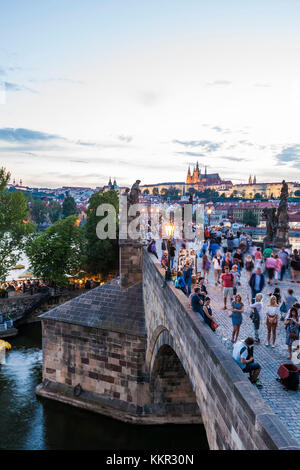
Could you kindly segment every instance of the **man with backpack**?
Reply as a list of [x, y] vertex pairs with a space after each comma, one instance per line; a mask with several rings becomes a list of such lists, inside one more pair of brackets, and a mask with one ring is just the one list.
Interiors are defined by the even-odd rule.
[[226, 305], [228, 294], [231, 301], [233, 297], [233, 289], [235, 286], [235, 278], [233, 274], [229, 272], [229, 267], [227, 267], [226, 265], [224, 274], [221, 275], [221, 284], [223, 288], [224, 300], [224, 306], [223, 310], [224, 310], [228, 309]]
[[258, 363], [254, 362], [253, 351], [253, 347], [254, 341], [252, 337], [248, 337], [243, 341], [238, 341], [234, 346], [232, 356], [235, 361], [239, 366], [242, 369], [243, 373], [249, 373], [249, 380], [258, 388], [262, 388], [262, 385], [258, 379], [262, 366]]

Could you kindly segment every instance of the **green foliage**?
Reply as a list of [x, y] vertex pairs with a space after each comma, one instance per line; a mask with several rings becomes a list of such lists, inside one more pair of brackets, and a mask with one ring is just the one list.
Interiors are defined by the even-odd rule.
[[252, 227], [256, 227], [258, 222], [257, 218], [253, 211], [250, 209], [245, 211], [244, 210], [243, 218], [243, 222], [244, 224]]
[[46, 204], [42, 199], [38, 198], [39, 199], [33, 199], [30, 206], [30, 210], [32, 219], [39, 225], [47, 221], [47, 208]]
[[154, 187], [152, 193], [154, 195], [159, 195], [159, 189], [156, 187]]
[[175, 187], [172, 187], [172, 186], [167, 189], [168, 188], [164, 188], [161, 193], [162, 193], [162, 195], [165, 199], [169, 198], [174, 200], [178, 200], [179, 198], [179, 196], [180, 190]]
[[[116, 210], [118, 215], [119, 205], [118, 193], [113, 190], [105, 192], [101, 191], [101, 192], [93, 194], [90, 199], [87, 211], [87, 220], [84, 227], [86, 240], [86, 248], [85, 269], [88, 273], [96, 275], [101, 273], [104, 277], [110, 271], [118, 268], [119, 252], [118, 239], [113, 240], [109, 239], [102, 240], [97, 237], [96, 230], [97, 224], [106, 216], [97, 216], [96, 213], [98, 207], [102, 204], [112, 204]], [[118, 232], [118, 218], [116, 218], [117, 234]]]
[[218, 192], [212, 189], [208, 188], [203, 191], [199, 192], [197, 192], [197, 196], [201, 198], [205, 198], [208, 201], [218, 201], [216, 200], [220, 197], [219, 196]]
[[64, 200], [62, 208], [63, 215], [65, 218], [70, 216], [71, 215], [77, 215], [78, 213], [78, 212], [75, 200], [74, 199], [72, 196], [67, 196]]
[[51, 222], [52, 223], [54, 223], [59, 219], [62, 212], [62, 209], [60, 203], [54, 200], [51, 200], [48, 206], [48, 215]]
[[83, 228], [76, 225], [76, 216], [72, 215], [64, 219], [60, 219], [51, 226], [47, 228], [45, 232], [39, 232], [31, 236], [26, 246], [26, 254], [30, 261], [31, 268], [36, 276], [44, 279], [57, 285], [66, 285], [68, 281], [67, 274], [75, 275], [80, 269], [82, 265], [82, 252], [84, 251]]
[[35, 229], [34, 225], [31, 223], [27, 223], [28, 214], [26, 199], [20, 191], [15, 191], [9, 192], [6, 187], [8, 182], [10, 179], [10, 173], [3, 168], [0, 168], [0, 280], [4, 281], [11, 267], [18, 262], [18, 254], [23, 247], [25, 242], [25, 237]]

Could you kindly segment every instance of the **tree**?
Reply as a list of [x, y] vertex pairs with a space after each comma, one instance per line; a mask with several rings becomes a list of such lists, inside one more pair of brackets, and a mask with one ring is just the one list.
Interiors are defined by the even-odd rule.
[[296, 190], [294, 194], [294, 196], [299, 197], [300, 197], [300, 190]]
[[75, 200], [74, 199], [72, 196], [67, 196], [64, 200], [62, 208], [63, 215], [65, 218], [70, 216], [71, 215], [77, 215], [78, 212]]
[[25, 240], [25, 236], [34, 230], [34, 225], [27, 220], [29, 214], [27, 207], [26, 199], [20, 191], [16, 191], [8, 192], [7, 185], [10, 179], [10, 173], [5, 170], [5, 168], [0, 168], [0, 280], [4, 282], [11, 267], [17, 263], [20, 251], [22, 250]]
[[258, 222], [257, 217], [251, 209], [244, 211], [243, 218], [243, 222], [244, 224], [252, 227], [256, 227]]
[[61, 206], [59, 202], [54, 200], [51, 200], [48, 206], [48, 215], [51, 222], [52, 223], [54, 223], [59, 219], [62, 212], [62, 210]]
[[60, 219], [51, 226], [47, 228], [45, 232], [39, 232], [30, 236], [30, 240], [25, 249], [26, 254], [30, 261], [31, 268], [35, 275], [55, 284], [56, 285], [66, 285], [68, 281], [67, 274], [76, 274], [82, 267], [82, 258], [84, 240], [82, 227], [78, 227], [76, 223], [76, 216], [72, 215], [64, 219]]
[[143, 192], [144, 195], [149, 195], [149, 190], [147, 189], [146, 188]]
[[101, 273], [104, 277], [112, 270], [118, 269], [119, 254], [118, 237], [118, 216], [115, 221], [117, 229], [117, 239], [108, 239], [102, 240], [97, 237], [96, 229], [97, 225], [105, 216], [97, 216], [96, 213], [98, 207], [102, 204], [111, 204], [115, 209], [117, 214], [119, 209], [119, 203], [118, 194], [115, 190], [105, 191], [101, 191], [92, 195], [89, 200], [88, 208], [86, 212], [87, 218], [84, 228], [86, 241], [85, 268], [88, 273], [96, 275]]
[[157, 187], [154, 187], [152, 193], [154, 195], [159, 195], [159, 191]]
[[33, 199], [33, 201], [30, 206], [31, 216], [34, 221], [39, 225], [45, 222], [47, 217], [47, 207], [45, 203], [42, 199], [38, 198], [37, 199]]

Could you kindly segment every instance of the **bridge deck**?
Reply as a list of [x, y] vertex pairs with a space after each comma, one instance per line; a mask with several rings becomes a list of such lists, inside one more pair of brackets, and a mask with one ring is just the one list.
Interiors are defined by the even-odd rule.
[[[278, 377], [277, 370], [281, 364], [291, 362], [287, 359], [288, 355], [288, 350], [285, 343], [286, 339], [286, 333], [283, 321], [279, 321], [277, 332], [276, 347], [274, 348], [265, 346], [267, 335], [267, 329], [264, 321], [260, 328], [260, 335], [261, 343], [254, 348], [254, 359], [262, 365], [262, 370], [260, 376], [260, 380], [264, 388], [259, 390], [264, 399], [287, 427], [293, 437], [300, 443], [300, 391], [288, 391], [275, 379]], [[208, 284], [206, 284], [214, 315], [217, 320], [219, 327], [216, 331], [217, 336], [226, 348], [231, 353], [234, 346], [231, 342], [232, 328], [232, 322], [229, 316], [231, 310], [223, 311], [223, 291], [221, 286], [215, 286], [213, 268], [211, 267]], [[241, 286], [238, 287], [238, 291], [242, 296], [245, 307], [245, 312], [243, 315], [243, 322], [240, 329], [239, 339], [243, 339], [254, 334], [252, 321], [249, 317], [250, 310], [248, 306], [247, 294], [251, 300], [251, 292], [247, 281], [245, 269], [243, 270], [241, 278]], [[288, 270], [285, 276], [285, 280], [278, 283], [282, 298], [287, 292], [288, 288], [293, 288], [295, 297], [300, 301], [300, 284], [290, 282], [290, 274]], [[264, 296], [263, 300], [264, 312], [268, 301], [268, 294], [273, 292], [275, 286], [270, 286], [267, 284], [263, 292]], [[201, 272], [201, 259], [198, 258], [198, 271]], [[158, 255], [160, 260], [161, 253], [160, 244], [158, 244]], [[177, 251], [181, 245], [177, 244]], [[300, 369], [300, 362], [296, 364]], [[231, 305], [227, 302], [227, 307]], [[193, 243], [190, 247], [194, 247]]]
[[[261, 343], [254, 348], [254, 356], [256, 361], [263, 366], [260, 376], [261, 383], [263, 384], [263, 389], [259, 390], [262, 396], [286, 426], [294, 437], [300, 442], [300, 392], [292, 391], [286, 391], [280, 383], [276, 381], [277, 373], [280, 364], [287, 362], [288, 352], [285, 342], [286, 338], [286, 333], [283, 321], [279, 321], [277, 331], [276, 348], [266, 347], [265, 344], [267, 337], [267, 329], [264, 321], [260, 328], [260, 335]], [[214, 314], [219, 324], [219, 327], [216, 332], [218, 336], [228, 350], [232, 351], [233, 346], [231, 342], [232, 326], [232, 322], [229, 316], [231, 310], [223, 311], [223, 301], [222, 288], [214, 285], [213, 273], [211, 271], [207, 288], [211, 301]], [[246, 273], [242, 272], [241, 285], [237, 290], [242, 296], [246, 311], [243, 315], [243, 322], [240, 329], [239, 339], [244, 339], [248, 336], [253, 336], [253, 324], [249, 316], [250, 309], [248, 308], [247, 293], [251, 299], [250, 290], [247, 285]], [[295, 283], [291, 283], [287, 280], [279, 283], [279, 287], [282, 295], [286, 294], [289, 287], [293, 288], [296, 296], [300, 301], [300, 284]], [[268, 298], [268, 294], [274, 291], [272, 287], [267, 285], [264, 290], [264, 298], [263, 302], [264, 308], [267, 304]], [[285, 276], [289, 279], [289, 273]]]

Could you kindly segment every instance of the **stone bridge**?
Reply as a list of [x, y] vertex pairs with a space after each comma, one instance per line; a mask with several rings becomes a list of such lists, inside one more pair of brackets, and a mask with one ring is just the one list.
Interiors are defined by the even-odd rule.
[[143, 424], [174, 423], [203, 423], [210, 449], [296, 449], [300, 448], [283, 424], [236, 364], [215, 334], [203, 323], [196, 318], [182, 292], [174, 288], [172, 283], [164, 284], [164, 273], [155, 257], [139, 246], [127, 245], [121, 248], [121, 280], [114, 280], [42, 315], [43, 335], [43, 382], [36, 391], [41, 396], [105, 414], [124, 421]]

